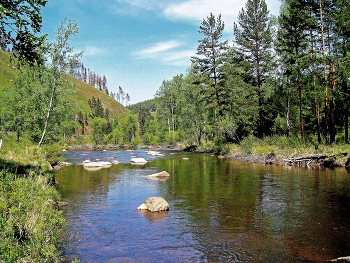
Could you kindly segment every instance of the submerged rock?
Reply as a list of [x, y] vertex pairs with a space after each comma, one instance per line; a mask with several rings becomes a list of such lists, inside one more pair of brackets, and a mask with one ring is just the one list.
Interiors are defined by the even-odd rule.
[[167, 210], [169, 209], [169, 205], [167, 201], [162, 197], [150, 197], [142, 204], [136, 209], [141, 210], [148, 210], [152, 212], [163, 211]]
[[56, 202], [52, 205], [53, 209], [57, 209], [56, 210], [60, 208], [61, 207], [67, 206], [68, 203], [66, 202], [58, 201]]

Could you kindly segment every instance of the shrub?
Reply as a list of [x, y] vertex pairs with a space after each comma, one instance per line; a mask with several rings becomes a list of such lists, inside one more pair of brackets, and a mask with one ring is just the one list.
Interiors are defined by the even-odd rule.
[[44, 145], [43, 147], [44, 153], [45, 151], [46, 160], [51, 164], [55, 164], [61, 161], [63, 161], [63, 157], [61, 155], [63, 147], [58, 143], [54, 143], [56, 144]]

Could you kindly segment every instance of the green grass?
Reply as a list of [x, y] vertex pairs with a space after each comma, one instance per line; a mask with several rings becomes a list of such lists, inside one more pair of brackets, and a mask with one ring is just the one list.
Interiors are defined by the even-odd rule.
[[72, 96], [72, 100], [77, 103], [79, 108], [84, 114], [89, 112], [90, 108], [88, 102], [93, 96], [100, 99], [105, 109], [108, 108], [110, 112], [110, 116], [113, 118], [117, 117], [119, 119], [126, 118], [129, 110], [123, 106], [118, 102], [114, 99], [103, 92], [82, 81], [81, 81], [69, 76], [68, 78], [74, 85], [75, 94]]

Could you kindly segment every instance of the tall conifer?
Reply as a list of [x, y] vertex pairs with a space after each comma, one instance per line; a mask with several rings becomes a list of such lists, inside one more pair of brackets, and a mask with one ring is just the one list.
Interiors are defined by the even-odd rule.
[[262, 138], [264, 134], [263, 107], [263, 94], [262, 85], [271, 69], [273, 59], [272, 58], [272, 43], [273, 39], [272, 34], [272, 20], [269, 19], [269, 11], [267, 10], [267, 6], [264, 0], [248, 0], [245, 6], [245, 9], [240, 10], [238, 17], [238, 24], [234, 22], [234, 33], [236, 48], [243, 58], [243, 65], [246, 69], [249, 81], [252, 85], [256, 87], [256, 91], [259, 99], [259, 116], [258, 137]]
[[199, 44], [196, 54], [199, 56], [191, 58], [192, 62], [197, 63], [199, 66], [202, 73], [211, 80], [208, 86], [207, 90], [210, 94], [209, 100], [215, 98], [217, 107], [219, 111], [219, 115], [223, 116], [221, 104], [220, 92], [219, 87], [219, 83], [221, 79], [220, 69], [224, 62], [225, 56], [225, 52], [227, 49], [227, 40], [223, 42], [220, 42], [220, 38], [222, 37], [222, 32], [224, 29], [224, 24], [221, 20], [221, 14], [216, 18], [212, 13], [205, 19], [204, 19], [200, 26], [200, 30], [198, 32], [204, 35], [203, 39], [198, 40]]

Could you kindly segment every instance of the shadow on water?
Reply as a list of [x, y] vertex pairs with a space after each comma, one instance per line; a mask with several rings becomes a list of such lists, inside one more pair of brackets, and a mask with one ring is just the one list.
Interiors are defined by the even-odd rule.
[[[166, 157], [150, 159], [144, 151], [138, 150], [131, 153], [125, 151], [93, 152], [69, 152], [69, 158], [79, 164], [85, 157], [102, 159], [106, 157], [122, 160], [120, 164], [94, 172], [85, 171], [81, 165], [66, 166], [57, 172], [56, 178], [63, 201], [70, 203], [63, 211], [69, 226], [64, 231], [61, 248], [66, 259], [80, 258], [82, 262], [156, 262], [265, 262], [317, 262], [350, 255], [350, 223], [348, 219], [350, 211], [350, 178], [347, 172], [342, 170], [311, 170], [277, 166], [266, 166], [258, 164], [248, 164], [225, 160], [205, 154], [167, 154]], [[169, 202], [170, 211], [153, 213], [135, 209], [150, 196], [162, 196]], [[151, 180], [145, 176], [165, 170], [172, 176], [166, 181]], [[128, 163], [132, 154], [138, 157], [147, 157], [149, 162], [142, 166], [135, 166]]]

